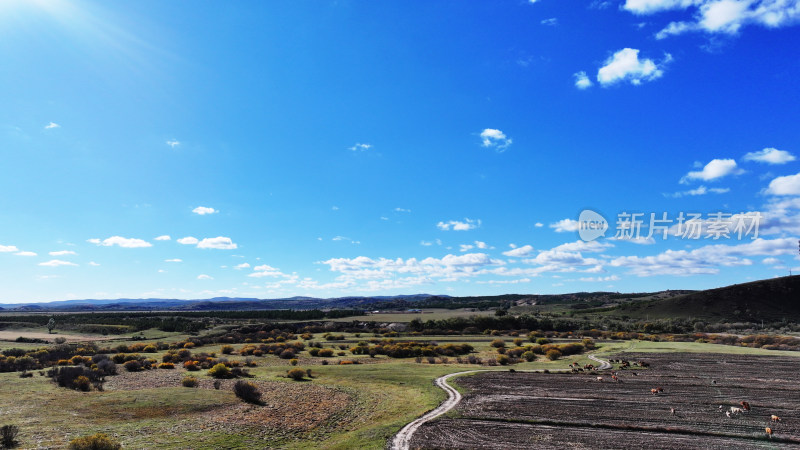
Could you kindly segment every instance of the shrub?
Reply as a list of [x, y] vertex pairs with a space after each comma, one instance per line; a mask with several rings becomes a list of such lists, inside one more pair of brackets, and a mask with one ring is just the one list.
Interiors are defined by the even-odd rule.
[[94, 382], [100, 391], [102, 388], [102, 379], [99, 371], [91, 370], [82, 366], [77, 367], [58, 367], [50, 369], [47, 374], [55, 382], [60, 386], [72, 389], [76, 389], [88, 391]]
[[294, 350], [292, 349], [287, 349], [280, 353], [279, 357], [282, 359], [294, 359], [295, 355]]
[[182, 379], [182, 385], [185, 387], [197, 387], [199, 383], [196, 377], [188, 376]]
[[57, 344], [62, 344], [66, 342], [66, 338], [62, 337], [58, 337], [54, 339], [54, 343]]
[[142, 369], [142, 365], [139, 361], [135, 360], [129, 360], [124, 363], [124, 366], [127, 371], [132, 372], [138, 371]]
[[519, 347], [523, 345], [524, 341], [523, 339], [519, 338], [515, 338], [513, 341], [515, 345]]
[[184, 368], [188, 371], [198, 371], [201, 369], [200, 368], [197, 361], [186, 361], [184, 364]]
[[304, 379], [306, 373], [307, 372], [302, 369], [298, 368], [295, 368], [288, 371], [287, 374], [288, 377], [296, 381], [300, 381]]
[[535, 360], [536, 357], [534, 353], [530, 351], [526, 351], [521, 355], [526, 361], [530, 362], [534, 360]]
[[497, 362], [502, 365], [506, 365], [509, 363], [510, 359], [505, 355], [501, 355], [497, 357]]
[[215, 378], [229, 378], [231, 375], [230, 369], [224, 364], [220, 363], [214, 366], [208, 371], [208, 375], [209, 375]]
[[233, 388], [235, 395], [244, 401], [248, 403], [259, 404], [261, 403], [261, 393], [253, 383], [242, 381], [240, 380], [235, 383]]
[[213, 384], [213, 386], [215, 390], [219, 390], [221, 386], [221, 381], [219, 380], [215, 380]]
[[292, 359], [291, 358], [290, 363], [292, 366], [296, 366], [298, 364], [298, 360], [296, 359]]
[[562, 355], [562, 354], [559, 350], [555, 349], [551, 349], [546, 352], [546, 357], [551, 360], [555, 360], [559, 359]]
[[3, 425], [0, 429], [0, 444], [2, 444], [3, 448], [14, 448], [17, 444], [16, 437], [19, 431], [18, 427], [14, 425]]
[[84, 392], [89, 391], [91, 387], [91, 383], [88, 377], [82, 375], [75, 378], [73, 382], [75, 388]]
[[150, 353], [154, 353], [158, 351], [157, 345], [151, 344], [146, 346], [142, 349], [143, 352]]
[[491, 341], [490, 345], [493, 347], [497, 348], [501, 348], [505, 347], [505, 342], [501, 339], [496, 339], [492, 341]]
[[234, 347], [230, 345], [224, 345], [223, 347], [222, 345], [221, 352], [224, 354], [230, 354], [234, 351]]
[[535, 342], [540, 345], [550, 344], [549, 343], [551, 342], [547, 339], [542, 337], [543, 338], [537, 338]]
[[113, 440], [103, 433], [98, 433], [96, 434], [77, 438], [70, 441], [69, 446], [69, 450], [118, 450], [122, 448], [121, 444]]
[[323, 348], [325, 349], [320, 349], [318, 353], [318, 356], [323, 357], [332, 357], [334, 354], [333, 350], [328, 348]]
[[169, 363], [165, 362], [164, 363], [160, 363], [158, 366], [159, 369], [174, 369], [175, 367], [173, 363]]

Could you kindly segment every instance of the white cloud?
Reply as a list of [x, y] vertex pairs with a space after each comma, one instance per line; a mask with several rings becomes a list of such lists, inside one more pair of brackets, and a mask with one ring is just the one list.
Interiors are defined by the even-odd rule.
[[793, 161], [797, 158], [787, 151], [775, 149], [776, 148], [765, 148], [760, 151], [747, 153], [742, 159], [746, 161], [754, 161], [771, 164], [784, 164]]
[[211, 280], [214, 278], [206, 274], [201, 274], [197, 276], [198, 281], [199, 280]]
[[663, 75], [663, 66], [671, 60], [671, 56], [667, 53], [663, 60], [658, 64], [651, 59], [639, 59], [639, 49], [625, 48], [615, 53], [605, 61], [604, 66], [598, 69], [597, 80], [601, 85], [606, 86], [614, 84], [623, 81], [627, 81], [634, 85], [638, 85], [645, 81], [653, 81]]
[[37, 256], [37, 253], [29, 251], [21, 251], [16, 253], [15, 254], [15, 255], [20, 256]]
[[348, 148], [350, 149], [348, 150], [355, 151], [364, 151], [368, 150], [373, 147], [372, 146], [371, 144], [365, 144], [357, 143], [353, 146]]
[[166, 144], [173, 148], [173, 149], [181, 144], [178, 140], [173, 139], [171, 140], [166, 141]]
[[615, 281], [620, 280], [620, 277], [616, 275], [609, 275], [611, 276], [601, 277], [583, 277], [579, 279], [580, 281], [585, 282], [602, 282]]
[[558, 19], [554, 17], [555, 18], [550, 18], [542, 20], [541, 20], [540, 24], [550, 26], [557, 26], [558, 24]]
[[700, 274], [718, 274], [720, 266], [744, 266], [751, 265], [753, 261], [742, 257], [751, 256], [773, 256], [793, 254], [796, 250], [796, 240], [792, 238], [787, 238], [768, 240], [759, 238], [745, 244], [731, 245], [720, 244], [704, 246], [690, 251], [684, 250], [669, 250], [653, 256], [625, 256], [616, 258], [610, 261], [611, 266], [629, 268], [631, 274], [642, 277], [662, 275], [675, 275], [682, 276]]
[[172, 259], [166, 259], [165, 262], [173, 262], [177, 263], [182, 262], [182, 259], [174, 258]]
[[240, 270], [242, 269], [249, 268], [251, 267], [249, 263], [242, 263], [235, 266], [234, 265], [234, 269]]
[[534, 227], [539, 228], [543, 227], [545, 225], [543, 224], [544, 223], [538, 222], [534, 224]]
[[769, 183], [769, 187], [766, 189], [766, 193], [773, 195], [800, 195], [800, 173], [787, 176], [778, 177], [774, 179]]
[[437, 239], [433, 241], [422, 241], [421, 240], [420, 245], [425, 246], [431, 246], [435, 244], [436, 245], [442, 245], [442, 241], [439, 239]]
[[72, 262], [54, 259], [49, 261], [40, 263], [37, 265], [42, 266], [52, 267], [65, 266], [77, 266], [77, 264]]
[[126, 238], [119, 236], [113, 236], [103, 240], [96, 239], [91, 239], [87, 240], [87, 242], [108, 247], [116, 245], [123, 248], [139, 248], [150, 247], [153, 245], [148, 242], [141, 239], [131, 238]]
[[460, 250], [461, 252], [465, 252], [470, 250], [474, 248], [474, 246], [469, 244], [461, 244], [460, 246]]
[[206, 238], [197, 243], [197, 248], [204, 249], [236, 249], [238, 246], [228, 237], [224, 237], [220, 236], [215, 238]]
[[179, 244], [188, 245], [194, 245], [198, 243], [199, 242], [197, 238], [190, 236], [182, 238], [176, 240]]
[[480, 227], [481, 223], [481, 220], [477, 219], [476, 220], [465, 218], [464, 221], [457, 221], [453, 220], [446, 222], [441, 222], [437, 223], [437, 227], [441, 230], [447, 231], [451, 230], [458, 231], [462, 231], [471, 230]]
[[96, 267], [101, 265], [100, 264], [93, 261], [91, 261], [87, 264], [90, 266]]
[[410, 213], [411, 211], [410, 209], [400, 208], [401, 207], [397, 207], [393, 210], [396, 212], [401, 212]]
[[776, 265], [781, 263], [781, 261], [777, 258], [771, 257], [769, 257], [762, 260], [762, 263], [766, 265]]
[[488, 128], [482, 131], [480, 135], [483, 147], [489, 148], [493, 148], [498, 152], [502, 152], [513, 143], [512, 139], [508, 138], [501, 130]]
[[49, 252], [49, 255], [54, 256], [77, 255], [76, 254], [76, 252], [69, 250], [64, 250], [60, 251], [55, 251]]
[[800, 21], [800, 3], [796, 0], [627, 0], [623, 8], [636, 14], [650, 14], [662, 11], [693, 9], [693, 17], [691, 21], [672, 22], [655, 36], [660, 39], [690, 31], [701, 31], [710, 34], [720, 33], [727, 34], [736, 34], [743, 26], [752, 24], [772, 28], [778, 28], [791, 25]]
[[167, 241], [171, 240], [171, 237], [168, 235], [162, 235], [155, 238], [156, 241]]
[[582, 90], [589, 88], [593, 85], [592, 81], [590, 80], [585, 71], [581, 71], [572, 75], [575, 77], [575, 86]]
[[360, 244], [360, 241], [354, 240], [348, 237], [342, 236], [336, 236], [331, 239], [334, 241], [345, 241], [349, 242], [353, 244]]
[[503, 252], [503, 255], [510, 257], [525, 257], [529, 256], [533, 254], [534, 248], [530, 245], [525, 245], [523, 246], [514, 248], [511, 250]]
[[565, 232], [574, 232], [578, 231], [579, 227], [579, 223], [577, 220], [569, 219], [564, 219], [554, 223], [550, 224], [549, 227], [555, 229], [553, 230], [560, 233]]
[[0, 253], [9, 252], [17, 252], [20, 250], [15, 246], [10, 246], [0, 245]]
[[705, 195], [709, 193], [713, 193], [720, 194], [729, 192], [731, 190], [728, 188], [708, 188], [705, 186], [699, 186], [698, 188], [685, 191], [676, 192], [672, 194], [664, 194], [668, 197], [679, 198], [686, 196], [698, 196]]
[[691, 171], [679, 181], [684, 184], [691, 180], [699, 179], [706, 181], [712, 181], [730, 175], [737, 175], [743, 173], [743, 170], [739, 169], [734, 159], [714, 159], [704, 166], [702, 170], [698, 171]]
[[591, 241], [587, 242], [582, 240], [576, 240], [578, 241], [562, 244], [551, 249], [553, 251], [578, 252], [587, 252], [591, 253], [602, 252], [609, 248], [615, 247], [610, 243], [605, 243], [597, 241]]
[[212, 214], [220, 212], [211, 207], [210, 207], [199, 206], [192, 210], [193, 213], [200, 215], [205, 215]]
[[47, 129], [51, 129], [60, 128], [60, 125], [56, 123], [52, 122], [50, 122], [43, 128]]

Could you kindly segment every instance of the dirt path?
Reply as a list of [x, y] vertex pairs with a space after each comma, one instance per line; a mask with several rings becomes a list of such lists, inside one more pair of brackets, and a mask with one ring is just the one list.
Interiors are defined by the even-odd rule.
[[[453, 373], [440, 377], [435, 380], [435, 385], [441, 388], [448, 394], [448, 398], [441, 404], [438, 407], [406, 425], [395, 435], [391, 442], [390, 450], [409, 450], [412, 437], [419, 427], [427, 422], [436, 418], [448, 412], [456, 406], [460, 402], [462, 395], [454, 388], [447, 383], [447, 380], [455, 376], [479, 372], [492, 371], [492, 369], [486, 369], [482, 370], [472, 370]], [[591, 360], [602, 364], [597, 368], [600, 370], [610, 369], [612, 367], [609, 362], [598, 358], [593, 355], [587, 355]]]

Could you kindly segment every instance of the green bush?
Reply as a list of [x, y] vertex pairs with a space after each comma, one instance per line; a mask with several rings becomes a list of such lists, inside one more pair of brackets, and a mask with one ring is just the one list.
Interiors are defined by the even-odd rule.
[[551, 349], [546, 352], [546, 357], [551, 360], [555, 360], [559, 359], [562, 355], [562, 354], [559, 350], [555, 349]]
[[223, 364], [219, 363], [214, 366], [208, 371], [208, 375], [209, 375], [215, 378], [228, 378], [231, 376], [231, 372], [229, 368]]
[[98, 433], [96, 434], [77, 438], [70, 441], [69, 446], [69, 450], [118, 450], [122, 448], [121, 444], [113, 440], [103, 433]]
[[492, 347], [499, 348], [505, 347], [505, 342], [501, 339], [496, 339], [492, 341], [491, 342], [490, 344]]

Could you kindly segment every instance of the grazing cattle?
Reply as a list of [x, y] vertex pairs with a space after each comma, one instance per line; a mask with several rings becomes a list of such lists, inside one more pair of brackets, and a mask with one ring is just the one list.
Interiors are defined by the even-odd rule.
[[722, 410], [723, 409], [723, 405], [719, 405], [718, 410]]
[[653, 389], [650, 390], [650, 391], [653, 395], [657, 395], [659, 393], [658, 389], [653, 388]]
[[616, 375], [612, 375], [612, 380], [615, 380], [613, 381], [618, 382], [619, 380], [617, 376]]
[[665, 390], [661, 387], [657, 387], [657, 389], [659, 393], [663, 393], [664, 391]]
[[744, 411], [750, 411], [751, 408], [749, 402], [745, 401], [741, 401], [740, 404], [742, 407]]
[[773, 433], [773, 431], [770, 427], [766, 427], [765, 430], [766, 434], [771, 438]]
[[631, 375], [637, 376], [639, 375], [635, 372], [630, 372], [633, 374]]
[[598, 376], [597, 379], [597, 381], [601, 382], [603, 381], [603, 377], [602, 376]]
[[711, 381], [712, 385], [715, 385], [716, 383], [716, 381], [712, 379]]
[[771, 419], [770, 417], [771, 422], [781, 422], [781, 418], [776, 415], [771, 415]]
[[670, 411], [672, 416], [675, 416], [676, 414], [676, 410], [675, 408], [671, 408], [671, 410]]
[[742, 408], [736, 407], [730, 407], [730, 412], [732, 415], [736, 415], [741, 413], [743, 412]]
[[725, 413], [728, 418], [732, 417], [731, 416], [731, 415], [730, 411], [726, 411]]

